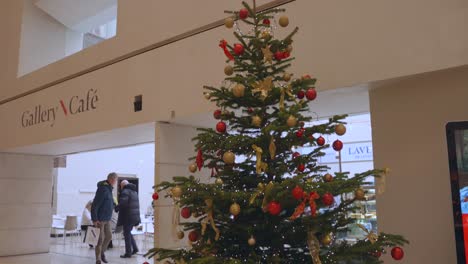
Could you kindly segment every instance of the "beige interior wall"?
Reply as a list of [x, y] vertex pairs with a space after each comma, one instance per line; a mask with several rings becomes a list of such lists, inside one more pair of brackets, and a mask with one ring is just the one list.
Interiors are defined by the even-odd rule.
[[29, 0], [23, 0], [23, 10], [21, 30], [20, 52], [18, 70], [18, 74], [21, 75], [31, 72], [50, 63], [65, 57], [66, 51], [66, 40], [67, 28], [38, 8]]
[[406, 256], [402, 263], [457, 263], [456, 258], [453, 218], [445, 126], [448, 122], [468, 120], [468, 112], [466, 100], [468, 96], [468, 66], [460, 68], [432, 73], [395, 81], [370, 92], [374, 155], [375, 167], [389, 167], [392, 171], [386, 179], [385, 193], [378, 196], [377, 205], [380, 231], [403, 234], [412, 243], [405, 248]]
[[44, 253], [49, 251], [49, 242], [52, 219], [52, 189], [53, 177], [56, 171], [53, 167], [53, 158], [46, 156], [15, 155], [0, 153], [0, 210], [3, 214], [0, 218], [0, 256], [6, 256], [37, 253]]
[[[320, 88], [327, 89], [348, 86], [352, 84], [384, 79], [441, 69], [466, 64], [468, 57], [468, 37], [465, 33], [465, 25], [468, 19], [468, 8], [465, 2], [457, 0], [416, 0], [409, 2], [405, 0], [383, 1], [368, 0], [350, 1], [314, 1], [299, 0], [287, 5], [292, 25], [301, 26], [301, 33], [296, 40], [295, 52], [301, 55], [297, 66], [298, 74], [309, 72], [320, 77]], [[214, 0], [190, 1], [181, 0], [161, 2], [151, 0], [119, 1], [118, 16], [118, 36], [16, 80], [16, 73], [22, 8], [21, 1], [7, 0], [0, 3], [0, 10], [2, 39], [8, 40], [0, 44], [0, 51], [7, 50], [7, 60], [0, 60], [0, 69], [10, 68], [0, 78], [0, 99], [8, 98], [16, 94], [27, 91], [44, 84], [151, 44], [168, 38], [223, 17], [223, 9], [237, 9], [240, 5], [240, 1], [218, 1]], [[212, 48], [204, 56], [209, 59], [219, 53], [217, 42], [228, 35], [227, 30], [213, 39], [206, 37], [202, 45]], [[191, 69], [200, 68], [200, 62], [205, 66], [205, 60], [189, 60], [182, 55], [183, 51], [179, 50], [170, 56], [169, 60], [177, 60], [181, 63], [191, 65]], [[184, 78], [191, 78], [198, 74], [194, 71], [183, 72]], [[193, 42], [189, 49], [193, 52], [200, 52], [200, 46]], [[171, 63], [165, 60], [159, 60], [160, 65]], [[211, 78], [205, 72], [205, 78]], [[264, 0], [258, 4], [269, 2]]]
[[[156, 123], [155, 136], [155, 155], [156, 159], [155, 164], [155, 185], [165, 181], [172, 181], [173, 176], [184, 176], [193, 175], [203, 181], [209, 181], [210, 172], [205, 168], [191, 175], [188, 170], [189, 163], [188, 159], [196, 155], [192, 138], [197, 135], [197, 131], [193, 127], [160, 123]], [[173, 229], [173, 220], [174, 204], [172, 199], [168, 198], [164, 198], [165, 193], [161, 192], [160, 197], [156, 204], [155, 213], [155, 247], [171, 248], [188, 247], [188, 233], [186, 233], [184, 239], [180, 240], [175, 236]], [[187, 221], [194, 221], [193, 217]], [[186, 221], [181, 217], [181, 222]]]

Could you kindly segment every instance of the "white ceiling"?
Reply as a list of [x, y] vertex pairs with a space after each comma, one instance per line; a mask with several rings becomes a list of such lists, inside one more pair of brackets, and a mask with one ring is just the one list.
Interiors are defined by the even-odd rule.
[[[90, 134], [29, 146], [5, 150], [2, 152], [15, 153], [22, 153], [42, 155], [52, 155], [56, 156], [73, 153], [125, 146], [154, 142], [155, 134], [155, 128], [154, 123], [150, 123], [135, 126]], [[369, 112], [369, 105], [368, 90], [367, 86], [356, 86], [341, 89], [319, 92], [316, 100], [310, 103], [310, 109], [320, 117], [325, 118], [337, 114], [356, 114]], [[173, 120], [173, 123], [198, 127], [214, 127], [217, 121], [212, 116], [211, 112]]]
[[149, 123], [147, 124], [137, 125], [135, 126], [90, 134], [48, 142], [46, 143], [11, 149], [8, 149], [2, 152], [13, 153], [18, 153], [42, 155], [50, 155], [57, 156], [61, 155], [95, 150], [112, 148], [154, 142], [155, 134], [155, 128], [154, 123]]
[[36, 0], [35, 5], [67, 27], [76, 31], [85, 33], [116, 18], [117, 16], [117, 0], [40, 0]]

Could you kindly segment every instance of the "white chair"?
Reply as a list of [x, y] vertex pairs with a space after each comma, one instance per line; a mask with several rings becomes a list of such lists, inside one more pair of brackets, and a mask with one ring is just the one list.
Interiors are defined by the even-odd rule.
[[66, 216], [65, 224], [64, 227], [64, 231], [63, 235], [64, 243], [65, 245], [66, 234], [67, 236], [67, 231], [72, 233], [70, 234], [74, 236], [77, 234], [78, 227], [78, 223], [77, 216]]

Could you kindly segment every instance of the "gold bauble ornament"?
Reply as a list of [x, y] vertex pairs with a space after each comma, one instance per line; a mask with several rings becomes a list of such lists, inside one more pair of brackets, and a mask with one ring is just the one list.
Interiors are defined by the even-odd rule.
[[204, 95], [205, 99], [209, 100], [211, 98], [211, 94], [209, 93], [204, 93]]
[[183, 231], [178, 231], [177, 234], [177, 238], [179, 239], [183, 239], [185, 235]]
[[173, 197], [178, 198], [180, 198], [182, 195], [182, 189], [178, 186], [174, 186], [176, 187], [172, 188], [171, 192]]
[[232, 88], [232, 91], [234, 96], [240, 98], [238, 97], [243, 97], [245, 92], [245, 86], [241, 84], [238, 84], [233, 87], [235, 88]]
[[227, 164], [234, 164], [235, 160], [235, 154], [233, 152], [229, 151], [228, 151], [223, 154], [223, 161]]
[[191, 173], [195, 173], [197, 169], [197, 165], [194, 163], [193, 163], [189, 165], [189, 170]]
[[323, 178], [325, 182], [329, 182], [333, 181], [333, 176], [331, 174], [327, 173], [328, 174], [325, 174]]
[[234, 19], [230, 17], [228, 18], [226, 18], [225, 21], [225, 26], [228, 28], [232, 28], [234, 25]]
[[344, 135], [346, 132], [346, 128], [343, 124], [339, 124], [335, 126], [335, 133], [340, 136]]
[[240, 213], [240, 209], [241, 211], [240, 205], [236, 203], [235, 203], [231, 205], [230, 208], [230, 213], [235, 216], [239, 215]]
[[332, 240], [332, 235], [330, 234], [328, 234], [323, 237], [321, 243], [322, 241], [322, 244], [327, 246], [331, 244], [333, 239]]
[[192, 213], [192, 217], [197, 218], [202, 215], [200, 214], [202, 213], [200, 213], [196, 211], [195, 211], [193, 212]]
[[217, 185], [222, 185], [223, 184], [223, 180], [221, 178], [217, 178], [215, 182]]
[[297, 118], [292, 115], [290, 115], [287, 120], [287, 123], [288, 127], [295, 127], [297, 124]]
[[291, 80], [291, 76], [293, 76], [289, 73], [285, 73], [283, 76], [283, 80], [287, 82], [289, 82]]
[[279, 25], [282, 27], [287, 27], [289, 24], [289, 18], [286, 16], [281, 16], [279, 20]]
[[269, 31], [263, 31], [261, 35], [261, 36], [263, 39], [267, 39], [271, 37], [271, 35]]
[[254, 237], [252, 236], [248, 239], [248, 243], [250, 246], [254, 246], [256, 243], [256, 241]]
[[256, 115], [252, 117], [252, 125], [256, 127], [260, 127], [262, 122], [261, 116], [260, 118], [258, 115]]
[[362, 188], [358, 188], [355, 192], [355, 196], [356, 200], [365, 200], [365, 192]]
[[233, 74], [234, 70], [232, 66], [231, 65], [227, 65], [224, 69], [224, 73], [229, 76], [231, 76]]

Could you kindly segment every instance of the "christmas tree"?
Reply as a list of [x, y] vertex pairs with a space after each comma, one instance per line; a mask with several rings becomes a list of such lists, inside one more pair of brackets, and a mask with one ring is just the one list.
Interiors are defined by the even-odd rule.
[[[315, 88], [316, 80], [308, 75], [297, 78], [287, 71], [294, 59], [291, 55], [294, 35], [299, 31], [297, 27], [283, 39], [275, 39], [276, 17], [280, 16], [277, 23], [282, 28], [288, 27], [289, 20], [282, 9], [271, 9], [258, 12], [254, 1], [252, 6], [244, 2], [241, 11], [229, 12], [230, 17], [225, 20], [225, 27], [235, 29], [234, 35], [239, 42], [231, 46], [223, 39], [219, 45], [228, 59], [224, 71], [227, 76], [221, 87], [206, 87], [205, 97], [220, 108], [214, 112], [214, 118], [220, 120], [214, 129], [199, 129], [200, 133], [194, 138], [197, 154], [189, 168], [192, 173], [203, 168], [212, 174], [213, 183], [204, 183], [193, 176], [174, 177], [172, 182], [163, 182], [157, 186], [153, 198], [157, 200], [158, 192], [167, 191], [166, 196], [173, 198], [176, 206], [182, 216], [193, 220], [181, 223], [177, 236], [181, 239], [187, 234], [192, 245], [179, 249], [154, 248], [146, 256], [177, 263], [381, 263], [378, 258], [390, 247], [393, 258], [398, 260], [403, 257], [403, 250], [399, 247], [407, 242], [403, 237], [384, 233], [377, 234], [356, 223], [348, 216], [357, 209], [355, 201], [366, 200], [366, 193], [362, 187], [369, 184], [366, 179], [370, 176], [378, 176], [386, 170], [373, 170], [351, 176], [347, 173], [336, 172], [331, 175], [328, 168], [317, 163], [328, 146], [323, 135], [333, 134], [342, 135], [346, 132], [344, 116], [334, 116], [325, 123], [308, 127], [311, 120], [309, 106], [317, 95]], [[345, 232], [353, 225], [358, 225], [367, 234], [355, 243], [348, 243], [335, 237], [336, 234]], [[294, 150], [302, 146], [312, 146], [314, 151], [302, 155]], [[343, 148], [343, 143], [337, 139], [331, 146], [338, 152]], [[251, 29], [248, 33], [243, 33], [238, 23], [242, 23]]]

